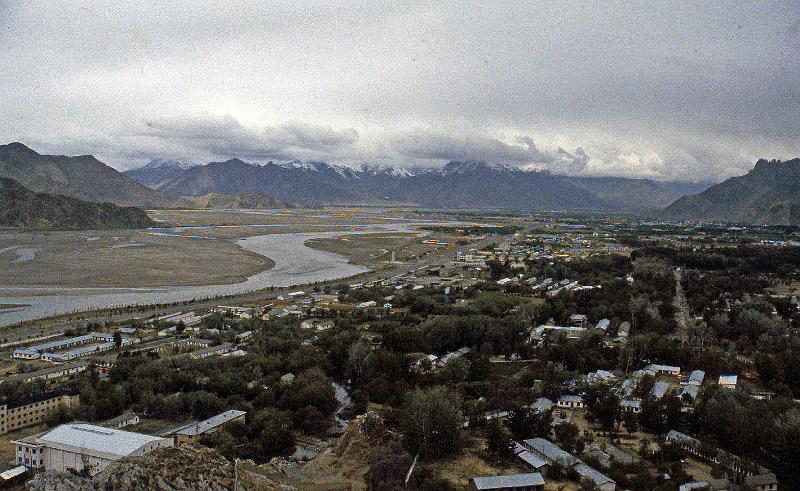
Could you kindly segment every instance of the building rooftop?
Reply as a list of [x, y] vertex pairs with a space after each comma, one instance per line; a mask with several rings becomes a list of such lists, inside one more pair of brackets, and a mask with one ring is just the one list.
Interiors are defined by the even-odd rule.
[[540, 473], [529, 473], [527, 474], [519, 474], [498, 476], [475, 477], [472, 479], [477, 490], [488, 490], [508, 488], [522, 488], [537, 485], [544, 485], [545, 481]]
[[764, 474], [749, 476], [744, 479], [744, 483], [749, 486], [761, 486], [771, 484], [778, 484], [775, 474], [769, 473], [768, 474]]
[[247, 413], [245, 411], [235, 410], [229, 410], [200, 422], [189, 426], [177, 432], [177, 434], [183, 435], [194, 436], [200, 435], [210, 430], [220, 426]]
[[546, 461], [534, 454], [526, 450], [523, 450], [517, 454], [518, 457], [533, 468], [537, 470], [549, 464]]
[[551, 462], [557, 462], [562, 465], [571, 466], [580, 461], [576, 457], [563, 450], [548, 440], [540, 438], [534, 438], [532, 439], [524, 440], [524, 443], [537, 452], [542, 455]]
[[702, 383], [705, 377], [705, 372], [701, 370], [694, 370], [690, 375], [688, 379], [689, 382], [693, 382]]
[[669, 388], [669, 384], [666, 382], [660, 381], [655, 383], [651, 391], [651, 395], [657, 399], [661, 399], [665, 395]]
[[670, 430], [665, 437], [669, 440], [678, 441], [694, 446], [700, 446], [701, 442], [698, 440], [688, 435], [682, 433], [675, 430]]
[[84, 423], [71, 423], [59, 426], [39, 437], [36, 441], [46, 444], [79, 448], [89, 453], [116, 455], [122, 457], [129, 455], [148, 443], [164, 440], [162, 438]]
[[54, 390], [43, 392], [19, 399], [11, 401], [6, 403], [8, 409], [12, 409], [39, 402], [45, 401], [50, 399], [67, 395], [72, 396], [76, 395], [77, 391], [67, 388], [63, 388]]
[[20, 373], [12, 375], [7, 378], [8, 381], [24, 381], [48, 375], [49, 374], [56, 373], [82, 367], [88, 367], [89, 363], [88, 361], [78, 361], [69, 363], [47, 367], [33, 372]]
[[614, 483], [615, 481], [602, 473], [591, 467], [582, 462], [580, 462], [572, 468], [583, 477], [590, 480], [596, 484], [596, 485], [600, 485], [608, 483]]

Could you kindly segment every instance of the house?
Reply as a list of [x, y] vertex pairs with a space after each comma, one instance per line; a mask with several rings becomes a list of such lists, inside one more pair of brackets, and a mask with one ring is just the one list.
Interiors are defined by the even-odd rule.
[[576, 395], [562, 395], [557, 402], [557, 407], [562, 408], [574, 409], [579, 408], [584, 408], [585, 406], [582, 396]]
[[580, 477], [581, 482], [589, 485], [600, 491], [614, 491], [616, 488], [616, 482], [612, 479], [593, 468], [582, 462], [580, 462], [572, 468]]
[[195, 442], [203, 435], [213, 433], [226, 424], [235, 421], [239, 421], [243, 422], [245, 418], [246, 412], [238, 410], [229, 410], [200, 422], [181, 429], [176, 433], [175, 442], [177, 444], [188, 442]]
[[553, 406], [553, 402], [549, 399], [544, 397], [542, 397], [533, 402], [529, 407], [536, 412], [541, 413], [551, 410]]
[[669, 389], [670, 385], [666, 382], [658, 381], [653, 386], [650, 393], [651, 396], [658, 400], [664, 397]]
[[534, 438], [523, 441], [523, 446], [534, 455], [546, 461], [551, 465], [556, 465], [565, 468], [569, 468], [575, 472], [580, 476], [580, 480], [589, 484], [602, 491], [614, 491], [616, 488], [616, 483], [611, 479], [560, 448], [548, 440], [540, 438]]
[[610, 320], [608, 319], [602, 319], [596, 324], [595, 329], [599, 329], [605, 331], [607, 331], [610, 325]]
[[680, 491], [689, 491], [693, 490], [712, 491], [728, 491], [732, 489], [732, 484], [726, 479], [716, 479], [708, 481], [696, 481], [683, 484], [677, 488]]
[[548, 440], [541, 438], [528, 439], [523, 441], [523, 445], [527, 450], [553, 465], [558, 465], [564, 467], [571, 467], [579, 462], [577, 458], [565, 451]]
[[103, 422], [99, 425], [111, 428], [122, 428], [133, 425], [137, 424], [141, 421], [138, 415], [132, 412], [128, 412], [121, 415]]
[[745, 477], [744, 484], [747, 488], [756, 491], [770, 491], [778, 489], [778, 482], [775, 475], [776, 474], [769, 473], [765, 474], [762, 474]]
[[362, 309], [366, 308], [375, 307], [378, 303], [374, 301], [366, 301], [360, 303], [356, 305], [356, 308]]
[[705, 376], [705, 372], [701, 370], [695, 370], [691, 372], [691, 373], [688, 379], [688, 385], [694, 385], [699, 386], [703, 383]]
[[570, 324], [575, 327], [586, 327], [588, 321], [588, 317], [583, 314], [571, 314], [569, 318]]
[[24, 466], [17, 466], [0, 472], [0, 488], [7, 488], [12, 486], [16, 483], [20, 484], [28, 478], [29, 470]]
[[623, 398], [630, 398], [633, 394], [638, 385], [639, 381], [636, 377], [632, 377], [625, 380], [622, 384], [619, 390], [619, 395]]
[[582, 327], [568, 326], [541, 325], [531, 331], [531, 339], [543, 339], [546, 333], [555, 332], [561, 332], [565, 333], [568, 339], [578, 339], [587, 329]]
[[252, 336], [253, 332], [251, 331], [246, 331], [236, 335], [236, 340], [239, 341], [243, 341], [248, 339]]
[[287, 373], [283, 375], [282, 375], [279, 380], [282, 385], [291, 385], [295, 379], [297, 377], [292, 373]]
[[609, 371], [603, 370], [597, 370], [596, 372], [592, 372], [587, 375], [587, 382], [594, 384], [606, 383], [611, 382], [616, 379], [615, 375]]
[[513, 451], [519, 459], [523, 461], [526, 466], [537, 472], [544, 474], [549, 468], [549, 463], [538, 455], [528, 451], [525, 447], [515, 441]]
[[474, 477], [469, 481], [468, 490], [472, 491], [495, 490], [522, 491], [527, 491], [544, 490], [545, 481], [541, 474], [537, 473], [531, 473], [527, 474], [520, 474], [497, 476]]
[[689, 385], [682, 387], [676, 392], [676, 396], [680, 398], [684, 404], [690, 404], [694, 402], [697, 398], [699, 393], [699, 385]]
[[723, 374], [719, 376], [718, 383], [719, 387], [724, 389], [735, 390], [737, 386], [738, 376], [734, 374]]
[[605, 452], [609, 455], [611, 459], [617, 462], [624, 464], [632, 464], [638, 462], [639, 459], [625, 452], [619, 448], [613, 445], [609, 444], [606, 447]]
[[623, 411], [637, 413], [641, 412], [641, 400], [621, 400], [620, 404]]
[[16, 444], [16, 463], [31, 468], [42, 468], [46, 471], [88, 473], [91, 477], [104, 469], [111, 463], [124, 457], [143, 455], [157, 448], [173, 446], [172, 439], [157, 437], [89, 424], [75, 422], [59, 426], [37, 437], [31, 437], [12, 442]]
[[39, 352], [33, 349], [27, 348], [19, 348], [14, 350], [12, 354], [12, 358], [19, 359], [30, 360], [34, 360], [39, 358], [40, 356]]
[[652, 376], [665, 374], [664, 375], [680, 376], [681, 371], [680, 367], [667, 365], [655, 364], [649, 364], [643, 368], [644, 375], [652, 375]]

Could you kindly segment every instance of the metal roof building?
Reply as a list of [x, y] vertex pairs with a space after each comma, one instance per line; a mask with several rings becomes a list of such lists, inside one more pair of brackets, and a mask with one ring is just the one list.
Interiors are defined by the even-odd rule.
[[17, 453], [20, 454], [20, 446], [36, 448], [41, 456], [37, 463], [45, 469], [60, 472], [71, 470], [79, 472], [86, 470], [91, 475], [98, 473], [113, 461], [129, 456], [140, 456], [157, 448], [172, 446], [172, 440], [143, 434], [130, 432], [83, 423], [72, 423], [59, 426], [35, 439], [35, 442], [17, 441]]
[[473, 477], [468, 488], [471, 490], [502, 490], [506, 489], [525, 490], [531, 490], [544, 489], [545, 480], [540, 473], [529, 473], [527, 474], [520, 474], [497, 476]]
[[176, 434], [176, 439], [177, 443], [181, 443], [194, 440], [204, 434], [213, 432], [223, 425], [235, 420], [243, 419], [247, 412], [238, 410], [229, 410], [200, 422], [186, 427], [180, 430]]

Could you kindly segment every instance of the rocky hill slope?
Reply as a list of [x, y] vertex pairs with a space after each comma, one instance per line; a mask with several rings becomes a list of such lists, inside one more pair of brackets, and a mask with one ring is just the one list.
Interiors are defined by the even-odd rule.
[[181, 196], [171, 203], [171, 207], [187, 209], [262, 209], [283, 208], [290, 207], [287, 204], [263, 194], [254, 192], [247, 193], [239, 193], [227, 195], [212, 193], [201, 196]]
[[156, 206], [165, 202], [166, 198], [163, 194], [147, 187], [101, 162], [92, 156], [88, 155], [72, 157], [51, 155], [42, 155], [20, 143], [12, 143], [7, 145], [0, 145], [0, 176], [14, 179], [31, 190], [44, 193], [68, 196], [88, 201], [99, 202], [108, 202], [124, 206]]
[[700, 220], [779, 225], [800, 225], [800, 157], [789, 161], [768, 160], [759, 160], [753, 169], [744, 176], [734, 177], [707, 189], [699, 194], [680, 198], [663, 211], [663, 216], [674, 219]]
[[85, 229], [119, 229], [142, 228], [156, 225], [143, 210], [133, 207], [123, 207], [108, 203], [95, 203], [65, 196], [34, 192], [12, 179], [0, 177], [0, 227], [32, 229], [68, 229], [72, 230]]

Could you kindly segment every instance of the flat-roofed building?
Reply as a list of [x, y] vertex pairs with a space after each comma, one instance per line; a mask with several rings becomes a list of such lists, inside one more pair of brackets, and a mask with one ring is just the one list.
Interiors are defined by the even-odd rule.
[[18, 429], [43, 423], [48, 416], [62, 408], [76, 407], [79, 403], [79, 397], [75, 391], [63, 389], [55, 391], [44, 392], [28, 398], [0, 405], [0, 434], [4, 434]]
[[187, 354], [190, 357], [196, 359], [200, 359], [214, 356], [221, 355], [230, 351], [233, 349], [233, 344], [225, 342], [218, 345], [205, 347], [191, 352]]
[[238, 410], [229, 410], [200, 422], [186, 427], [178, 431], [175, 438], [177, 444], [196, 441], [203, 435], [213, 433], [226, 424], [235, 421], [244, 421], [246, 412]]
[[46, 361], [57, 362], [63, 362], [91, 355], [102, 352], [109, 351], [116, 348], [116, 344], [113, 342], [100, 342], [102, 343], [91, 344], [75, 347], [61, 353], [45, 352], [41, 354], [41, 359]]
[[52, 366], [32, 372], [14, 374], [6, 378], [6, 383], [21, 382], [28, 382], [36, 380], [43, 380], [47, 381], [64, 377], [79, 373], [86, 370], [90, 364], [86, 361], [79, 361], [66, 364]]
[[735, 374], [723, 374], [719, 376], [718, 385], [722, 388], [726, 389], [735, 390], [737, 386], [738, 380], [738, 376]]
[[72, 471], [80, 473], [85, 472], [94, 475], [106, 468], [112, 462], [127, 456], [141, 456], [159, 447], [169, 447], [173, 445], [172, 439], [158, 437], [76, 422], [59, 426], [37, 437], [15, 441], [17, 445], [17, 464], [32, 468], [43, 468], [48, 471], [65, 472]]

